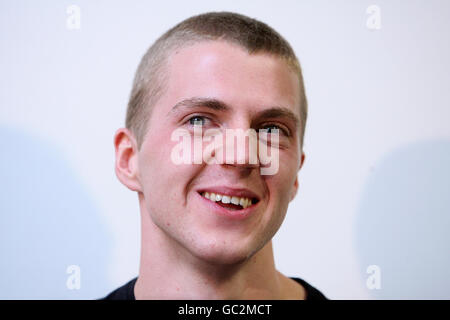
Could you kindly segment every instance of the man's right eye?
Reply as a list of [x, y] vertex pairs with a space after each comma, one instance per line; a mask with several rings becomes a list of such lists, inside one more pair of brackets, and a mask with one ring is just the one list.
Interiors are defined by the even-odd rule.
[[190, 125], [197, 126], [204, 126], [205, 122], [205, 117], [201, 116], [192, 116], [188, 121]]

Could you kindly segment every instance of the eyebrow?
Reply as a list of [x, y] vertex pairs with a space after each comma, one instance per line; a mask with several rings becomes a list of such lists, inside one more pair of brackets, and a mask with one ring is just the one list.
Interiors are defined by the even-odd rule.
[[292, 111], [287, 108], [283, 107], [271, 107], [273, 108], [266, 109], [258, 113], [257, 116], [260, 118], [285, 118], [293, 122], [296, 128], [299, 126], [300, 121], [298, 117]]
[[175, 104], [172, 108], [167, 115], [169, 115], [175, 112], [181, 107], [191, 108], [204, 107], [217, 111], [226, 111], [230, 109], [228, 105], [221, 101], [213, 98], [193, 97], [194, 98], [185, 99]]
[[[185, 99], [175, 104], [172, 108], [168, 113], [168, 116], [173, 113], [177, 111], [180, 107], [193, 108], [203, 107], [211, 109], [217, 111], [227, 111], [232, 109], [224, 102], [214, 98], [193, 97], [191, 98]], [[256, 118], [285, 118], [292, 121], [297, 128], [299, 126], [300, 120], [291, 110], [285, 107], [280, 107], [276, 106], [261, 111], [256, 114]]]

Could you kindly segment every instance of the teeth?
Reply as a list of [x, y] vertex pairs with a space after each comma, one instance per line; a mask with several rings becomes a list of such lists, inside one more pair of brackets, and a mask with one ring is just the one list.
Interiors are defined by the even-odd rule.
[[244, 209], [251, 205], [252, 203], [251, 199], [243, 197], [232, 196], [232, 197], [225, 195], [218, 194], [206, 192], [202, 192], [202, 196], [214, 202], [216, 202], [220, 201], [225, 204], [233, 203], [231, 204], [233, 204], [242, 206]]
[[229, 204], [231, 199], [230, 198], [230, 197], [225, 195], [223, 196], [222, 197], [222, 203], [227, 204]]

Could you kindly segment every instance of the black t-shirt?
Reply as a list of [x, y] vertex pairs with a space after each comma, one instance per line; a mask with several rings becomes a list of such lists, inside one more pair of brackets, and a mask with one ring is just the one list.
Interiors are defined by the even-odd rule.
[[[124, 285], [113, 291], [101, 300], [135, 300], [134, 289], [135, 284], [137, 279], [136, 277]], [[318, 290], [312, 286], [302, 279], [293, 277], [290, 278], [294, 280], [299, 283], [305, 288], [306, 292], [306, 300], [327, 300], [327, 298]]]

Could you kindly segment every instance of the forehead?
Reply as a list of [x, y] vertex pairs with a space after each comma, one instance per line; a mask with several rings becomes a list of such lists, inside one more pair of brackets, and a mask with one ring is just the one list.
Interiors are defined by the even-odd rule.
[[168, 57], [166, 68], [166, 90], [160, 102], [162, 107], [168, 108], [182, 100], [194, 97], [206, 97], [219, 99], [236, 108], [244, 108], [248, 107], [254, 109], [262, 108], [269, 105], [282, 105], [299, 114], [299, 107], [300, 93], [298, 77], [283, 59], [266, 53], [248, 54], [242, 47], [221, 41], [210, 41], [197, 43], [177, 50]]

